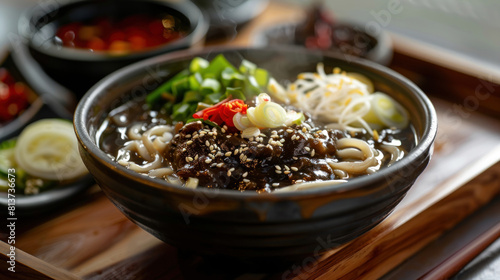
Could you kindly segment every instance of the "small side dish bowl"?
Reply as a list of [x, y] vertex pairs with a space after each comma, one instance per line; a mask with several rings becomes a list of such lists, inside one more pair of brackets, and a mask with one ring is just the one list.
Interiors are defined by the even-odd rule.
[[[19, 32], [27, 41], [33, 56], [51, 77], [80, 96], [101, 78], [110, 73], [128, 64], [163, 53], [202, 45], [208, 28], [208, 22], [198, 7], [189, 1], [128, 0], [124, 1], [101, 1], [97, 0], [83, 1], [79, 0], [58, 2], [53, 5], [39, 4], [19, 20]], [[163, 29], [174, 30], [183, 34], [167, 42], [150, 43], [150, 41], [162, 39], [166, 36]], [[62, 38], [55, 36], [64, 28], [70, 31], [63, 34]], [[148, 21], [154, 18], [158, 20], [154, 24]], [[68, 37], [74, 41], [66, 44]], [[105, 46], [107, 50], [97, 50]], [[110, 50], [113, 43], [114, 52]], [[143, 21], [146, 26], [141, 28]], [[77, 47], [67, 47], [72, 44]], [[90, 41], [81, 42], [85, 39]]]
[[[74, 122], [83, 161], [109, 199], [132, 221], [158, 238], [172, 245], [206, 254], [223, 255], [246, 260], [289, 260], [340, 245], [361, 235], [381, 222], [403, 198], [416, 179], [422, 172], [430, 160], [433, 142], [437, 131], [437, 119], [433, 106], [423, 92], [407, 79], [387, 68], [369, 61], [354, 58], [348, 61], [340, 55], [331, 54], [294, 47], [264, 48], [215, 49], [198, 52], [182, 51], [149, 59], [123, 69], [108, 76], [92, 88], [82, 99], [75, 113]], [[266, 69], [280, 82], [293, 80], [299, 73], [315, 70], [318, 63], [362, 74], [371, 79], [376, 87], [384, 91], [403, 105], [408, 111], [415, 133], [416, 146], [401, 160], [370, 175], [358, 177], [341, 184], [293, 192], [258, 193], [250, 191], [243, 192], [231, 190], [200, 188], [193, 189], [171, 184], [165, 180], [149, 178], [119, 165], [100, 149], [96, 140], [101, 125], [109, 112], [127, 100], [143, 97], [168, 77], [187, 67], [192, 58], [199, 56], [210, 59], [221, 53], [236, 66], [244, 58]]]

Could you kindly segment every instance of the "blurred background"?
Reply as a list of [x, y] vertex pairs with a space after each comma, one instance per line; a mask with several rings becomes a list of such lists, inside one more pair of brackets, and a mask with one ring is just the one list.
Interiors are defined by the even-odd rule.
[[[459, 55], [463, 58], [500, 71], [500, 57], [498, 49], [500, 45], [500, 2], [493, 0], [479, 0], [475, 1], [459, 0], [355, 0], [351, 1], [329, 0], [323, 2], [336, 19], [359, 22], [372, 29], [382, 28], [398, 35], [405, 36], [444, 49], [451, 55]], [[195, 2], [211, 13], [212, 21], [217, 21], [217, 27], [219, 31], [225, 28], [230, 30], [235, 21], [244, 21], [260, 12], [266, 1], [254, 0], [196, 0]], [[0, 0], [0, 44], [4, 45], [8, 39], [7, 33], [17, 31], [17, 20], [22, 12], [35, 4], [46, 5], [53, 5], [63, 0]], [[271, 0], [271, 2], [290, 3], [306, 8], [313, 4], [322, 1], [292, 0]], [[241, 9], [230, 9], [237, 6], [245, 7]], [[290, 17], [290, 21], [297, 20]]]

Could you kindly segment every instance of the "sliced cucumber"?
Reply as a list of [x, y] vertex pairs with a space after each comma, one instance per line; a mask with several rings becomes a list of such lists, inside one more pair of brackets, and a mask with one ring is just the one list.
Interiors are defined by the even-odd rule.
[[29, 174], [43, 179], [63, 181], [75, 179], [87, 173], [87, 171], [78, 153], [78, 149], [77, 140], [73, 128], [72, 123], [65, 120], [57, 119], [44, 119], [28, 125], [18, 138], [15, 150], [15, 159], [19, 167], [23, 169]]

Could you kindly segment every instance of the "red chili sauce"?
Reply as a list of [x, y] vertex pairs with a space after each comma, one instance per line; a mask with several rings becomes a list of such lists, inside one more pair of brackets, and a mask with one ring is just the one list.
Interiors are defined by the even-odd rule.
[[110, 18], [99, 18], [85, 22], [75, 22], [64, 25], [59, 28], [56, 33], [56, 42], [62, 42], [62, 45], [66, 47], [85, 49], [93, 51], [107, 51], [122, 54], [146, 49], [169, 43], [185, 36], [184, 32], [180, 30], [178, 21], [172, 15], [167, 15], [160, 18], [142, 14], [137, 15], [132, 15], [118, 20]]

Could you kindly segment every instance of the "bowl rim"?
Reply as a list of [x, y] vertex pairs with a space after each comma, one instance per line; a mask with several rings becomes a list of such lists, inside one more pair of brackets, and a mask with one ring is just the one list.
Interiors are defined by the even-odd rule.
[[87, 6], [100, 2], [96, 0], [91, 1], [85, 0], [59, 0], [56, 5], [45, 7], [36, 5], [32, 8], [27, 10], [19, 19], [18, 24], [18, 33], [22, 35], [27, 41], [29, 46], [37, 51], [49, 56], [61, 59], [90, 62], [101, 61], [119, 61], [139, 58], [170, 51], [175, 50], [182, 46], [186, 42], [192, 41], [194, 43], [202, 41], [208, 32], [209, 24], [208, 19], [196, 5], [190, 1], [172, 1], [150, 0], [136, 0], [114, 1], [120, 4], [138, 2], [147, 2], [175, 10], [182, 14], [189, 20], [191, 25], [189, 33], [184, 37], [167, 44], [163, 44], [140, 51], [135, 51], [122, 55], [114, 55], [107, 52], [92, 52], [87, 50], [75, 48], [55, 47], [44, 47], [33, 43], [33, 37], [39, 29], [32, 25], [44, 16], [57, 17], [57, 12], [61, 7], [70, 6], [74, 6], [81, 9], [80, 5]]
[[384, 178], [390, 177], [391, 172], [399, 169], [423, 157], [429, 157], [432, 153], [432, 145], [437, 133], [437, 117], [436, 112], [429, 98], [412, 82], [400, 74], [386, 67], [364, 59], [353, 57], [347, 62], [351, 64], [365, 68], [379, 75], [392, 78], [399, 84], [408, 88], [419, 101], [422, 107], [427, 120], [424, 125], [421, 139], [413, 149], [403, 159], [368, 176], [361, 176], [340, 184], [318, 188], [297, 191], [283, 192], [259, 193], [251, 191], [239, 191], [223, 189], [196, 188], [196, 189], [187, 188], [145, 176], [119, 165], [111, 160], [108, 155], [97, 146], [89, 134], [86, 122], [92, 109], [91, 105], [96, 98], [103, 94], [108, 86], [114, 84], [124, 76], [128, 76], [145, 68], [153, 63], [160, 64], [186, 59], [196, 55], [202, 56], [213, 53], [234, 52], [242, 52], [250, 50], [274, 51], [278, 52], [291, 51], [300, 51], [345, 61], [345, 57], [338, 55], [321, 51], [309, 50], [294, 46], [269, 47], [264, 48], [254, 47], [220, 47], [206, 48], [201, 51], [185, 50], [170, 53], [140, 61], [116, 71], [102, 79], [87, 92], [79, 102], [74, 115], [74, 127], [80, 146], [102, 165], [121, 174], [131, 180], [161, 191], [171, 192], [189, 196], [203, 194], [209, 197], [215, 196], [220, 198], [260, 200], [293, 199], [351, 191], [365, 187], [371, 182]]

